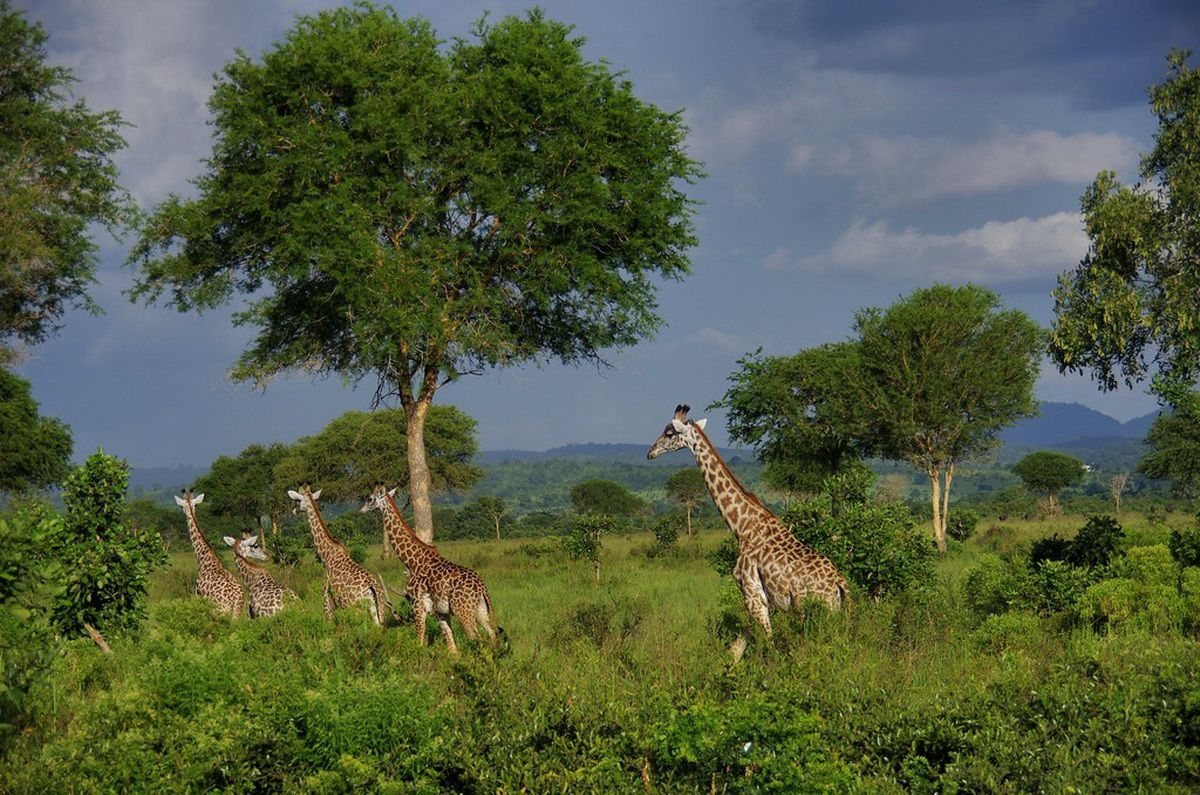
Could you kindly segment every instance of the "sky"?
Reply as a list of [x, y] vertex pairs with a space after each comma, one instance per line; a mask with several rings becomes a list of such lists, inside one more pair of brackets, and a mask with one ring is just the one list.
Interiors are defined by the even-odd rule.
[[[691, 276], [658, 285], [659, 312], [666, 324], [653, 340], [606, 354], [611, 367], [549, 365], [491, 371], [444, 386], [434, 402], [455, 405], [476, 419], [481, 450], [543, 450], [576, 442], [652, 442], [678, 403], [689, 403], [719, 445], [727, 443], [723, 412], [705, 407], [722, 398], [741, 357], [757, 350], [775, 356], [849, 338], [859, 309], [886, 306], [931, 283], [981, 284], [1046, 326], [1053, 320], [1052, 291], [1060, 273], [1073, 269], [1087, 250], [1078, 199], [1101, 169], [1132, 183], [1157, 130], [1146, 88], [1165, 79], [1169, 49], [1200, 46], [1200, 4], [1192, 0], [1059, 0], [1044, 2], [725, 0], [620, 0], [602, 3], [549, 0], [540, 4], [548, 18], [573, 25], [589, 60], [604, 60], [632, 82], [637, 97], [686, 119], [688, 154], [703, 162], [707, 177], [688, 191], [699, 202]], [[100, 448], [139, 467], [202, 466], [254, 444], [287, 443], [317, 432], [345, 411], [370, 409], [374, 386], [296, 374], [259, 389], [230, 381], [227, 373], [254, 333], [230, 324], [232, 307], [199, 315], [128, 302], [132, 273], [124, 264], [133, 236], [114, 241], [100, 231], [98, 280], [90, 292], [105, 314], [70, 313], [56, 338], [28, 350], [16, 373], [30, 381], [41, 412], [70, 424], [78, 461]], [[74, 71], [74, 93], [94, 111], [118, 109], [128, 146], [116, 156], [122, 183], [146, 209], [174, 193], [188, 195], [212, 146], [207, 104], [217, 72], [241, 49], [259, 61], [302, 16], [341, 5], [327, 0], [14, 0], [13, 6], [46, 30], [48, 61]], [[1041, 400], [1081, 403], [1123, 421], [1156, 410], [1141, 388], [1104, 394], [1087, 375], [1061, 375], [1047, 362], [1036, 390]], [[399, 15], [425, 17], [444, 40], [468, 35], [484, 11], [494, 20], [530, 9], [532, 3], [419, 0], [393, 4]]]

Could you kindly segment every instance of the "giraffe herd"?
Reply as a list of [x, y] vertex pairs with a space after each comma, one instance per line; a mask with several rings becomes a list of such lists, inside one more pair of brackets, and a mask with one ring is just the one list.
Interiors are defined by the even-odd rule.
[[[802, 610], [806, 599], [822, 600], [831, 610], [841, 609], [848, 601], [848, 583], [829, 559], [799, 541], [764, 503], [740, 483], [704, 432], [705, 420], [688, 419], [689, 407], [682, 404], [647, 452], [648, 459], [687, 447], [694, 456], [715, 505], [739, 544], [733, 575], [749, 613], [769, 637], [772, 633], [769, 609]], [[493, 646], [498, 641], [488, 592], [477, 572], [443, 558], [434, 545], [424, 542], [412, 531], [395, 501], [393, 491], [378, 483], [361, 511], [380, 510], [387, 540], [405, 564], [407, 579], [403, 595], [412, 602], [419, 644], [426, 645], [425, 620], [431, 613], [438, 622], [449, 651], [458, 654], [450, 619], [456, 617], [469, 639], [476, 640], [481, 626]], [[196, 593], [232, 617], [241, 617], [248, 606], [250, 618], [273, 616], [298, 597], [274, 579], [260, 562], [268, 559], [256, 536], [245, 534], [241, 540], [226, 536], [224, 540], [233, 549], [236, 568], [250, 595], [247, 603], [242, 587], [223, 565], [199, 529], [194, 511], [205, 495], [185, 491], [174, 499], [184, 512], [197, 563]], [[374, 622], [384, 627], [394, 615], [383, 580], [352, 559], [345, 545], [332, 536], [317, 503], [321, 492], [305, 485], [287, 492], [307, 518], [316, 551], [324, 567], [324, 613], [330, 619], [334, 610], [365, 603]], [[730, 648], [737, 660], [745, 648], [745, 637], [739, 637]]]

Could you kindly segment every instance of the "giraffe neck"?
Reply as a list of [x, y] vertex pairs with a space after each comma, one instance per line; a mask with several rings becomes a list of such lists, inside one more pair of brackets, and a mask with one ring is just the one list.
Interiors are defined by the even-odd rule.
[[335, 562], [348, 555], [343, 545], [333, 538], [329, 532], [319, 509], [310, 494], [305, 496], [305, 512], [309, 522], [311, 532], [316, 550], [326, 569], [330, 569]]
[[391, 495], [385, 495], [386, 503], [383, 510], [385, 531], [393, 548], [410, 571], [415, 571], [430, 557], [431, 553], [436, 554], [436, 549], [419, 538], [407, 523]]
[[760, 500], [744, 487], [721, 457], [712, 443], [702, 429], [695, 427], [695, 443], [689, 446], [700, 468], [713, 501], [731, 531], [741, 540], [751, 531], [755, 524], [752, 520], [767, 510]]
[[220, 565], [216, 554], [199, 529], [195, 516], [194, 507], [189, 503], [185, 508], [186, 521], [191, 542], [198, 561], [201, 566], [208, 564]]
[[247, 559], [235, 551], [234, 562], [239, 574], [248, 585], [251, 585], [259, 579], [265, 572], [265, 568]]

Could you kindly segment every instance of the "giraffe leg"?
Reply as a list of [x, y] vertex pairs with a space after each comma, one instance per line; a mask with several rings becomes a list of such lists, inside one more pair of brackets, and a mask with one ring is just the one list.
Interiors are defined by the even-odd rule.
[[334, 604], [329, 581], [326, 579], [323, 592], [324, 616], [327, 621], [332, 619]]
[[419, 592], [413, 600], [414, 623], [416, 628], [419, 645], [423, 646], [427, 645], [426, 629], [427, 603], [425, 595]]
[[745, 600], [748, 612], [762, 627], [769, 638], [772, 634], [772, 629], [767, 606], [766, 601], [761, 594], [757, 593], [750, 589], [746, 589]]
[[443, 636], [451, 654], [458, 656], [458, 651], [450, 624], [449, 616], [438, 615], [437, 617], [442, 630]]
[[475, 618], [478, 624], [482, 626], [489, 638], [491, 645], [495, 646], [497, 642], [497, 634], [492, 624], [490, 612], [488, 608], [486, 599], [481, 598], [478, 603], [475, 612]]

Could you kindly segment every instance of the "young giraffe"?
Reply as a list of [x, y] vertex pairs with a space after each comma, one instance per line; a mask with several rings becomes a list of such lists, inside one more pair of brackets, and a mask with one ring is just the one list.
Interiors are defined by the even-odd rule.
[[433, 546], [422, 541], [411, 529], [394, 500], [394, 489], [390, 491], [382, 484], [377, 484], [368, 500], [361, 509], [364, 513], [377, 508], [383, 515], [385, 534], [408, 570], [408, 578], [404, 595], [412, 600], [419, 643], [426, 646], [425, 619], [430, 612], [437, 618], [450, 653], [458, 653], [450, 623], [451, 615], [456, 616], [470, 640], [477, 640], [477, 624], [483, 627], [493, 645], [496, 641], [496, 633], [491, 622], [491, 604], [486, 587], [477, 573], [471, 569], [448, 561]]
[[250, 619], [275, 615], [283, 610], [289, 600], [299, 599], [295, 593], [272, 578], [265, 567], [251, 560], [268, 561], [268, 556], [259, 544], [258, 536], [243, 532], [243, 538], [239, 540], [229, 536], [224, 537], [225, 543], [233, 548], [235, 565], [249, 592], [248, 608]]
[[195, 515], [195, 506], [203, 501], [204, 493], [193, 495], [189, 490], [183, 490], [182, 496], [176, 496], [175, 501], [184, 511], [190, 538], [197, 560], [196, 594], [213, 602], [221, 611], [239, 619], [244, 615], [245, 596], [243, 590], [232, 573], [225, 568], [199, 529]]
[[297, 490], [289, 490], [288, 495], [296, 501], [307, 516], [317, 553], [324, 565], [326, 577], [324, 591], [324, 608], [326, 619], [332, 618], [333, 609], [346, 607], [361, 601], [367, 601], [373, 619], [379, 626], [385, 626], [391, 609], [382, 580], [354, 561], [345, 546], [331, 536], [317, 503], [321, 491], [312, 491], [308, 485], [303, 485]]
[[748, 611], [770, 637], [772, 630], [768, 610], [771, 605], [783, 609], [801, 609], [806, 597], [820, 598], [836, 611], [848, 598], [848, 584], [829, 559], [799, 541], [771, 511], [739, 482], [703, 430], [707, 420], [692, 421], [687, 418], [688, 406], [678, 405], [672, 420], [647, 452], [648, 460], [686, 446], [694, 454], [715, 504], [738, 541], [738, 557], [732, 574], [743, 594]]

